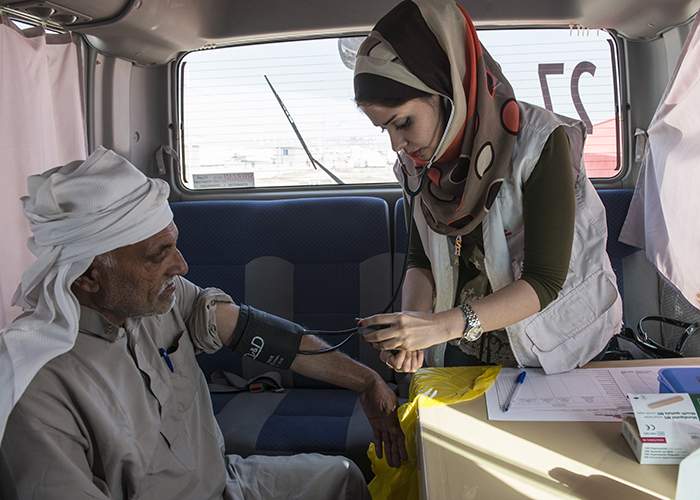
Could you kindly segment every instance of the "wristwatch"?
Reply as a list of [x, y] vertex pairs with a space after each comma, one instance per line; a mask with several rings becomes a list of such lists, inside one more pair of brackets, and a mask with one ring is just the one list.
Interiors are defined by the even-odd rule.
[[458, 305], [463, 314], [465, 322], [464, 329], [461, 337], [458, 343], [469, 342], [473, 342], [479, 339], [483, 333], [483, 329], [480, 321], [473, 309], [468, 303]]

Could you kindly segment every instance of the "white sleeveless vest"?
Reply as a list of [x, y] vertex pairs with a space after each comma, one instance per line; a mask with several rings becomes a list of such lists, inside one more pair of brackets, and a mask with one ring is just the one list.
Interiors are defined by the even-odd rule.
[[[607, 227], [605, 209], [582, 165], [582, 157], [585, 129], [581, 122], [554, 114], [536, 106], [521, 102], [521, 131], [514, 146], [511, 176], [503, 183], [496, 200], [482, 223], [486, 274], [494, 292], [519, 279], [522, 271], [524, 252], [523, 194], [522, 189], [539, 159], [546, 142], [556, 128], [563, 126], [570, 142], [572, 163], [576, 173], [575, 192], [576, 204], [574, 237], [568, 274], [558, 297], [543, 310], [506, 328], [512, 350], [519, 366], [541, 366], [546, 373], [556, 373], [570, 370], [589, 361], [604, 348], [612, 336], [619, 332], [622, 324], [622, 304], [616, 285], [616, 278], [606, 253]], [[459, 264], [453, 261], [453, 242], [429, 228], [417, 203], [414, 216], [426, 254], [430, 260], [436, 291], [434, 311], [439, 312], [454, 308]], [[444, 366], [445, 343], [431, 347], [427, 352], [428, 363], [433, 366]]]

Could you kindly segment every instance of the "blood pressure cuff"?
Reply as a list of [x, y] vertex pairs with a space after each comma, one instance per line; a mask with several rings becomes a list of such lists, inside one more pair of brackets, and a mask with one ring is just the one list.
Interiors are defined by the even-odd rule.
[[279, 317], [241, 303], [238, 320], [229, 347], [234, 350], [243, 353], [243, 355], [281, 369], [286, 369], [290, 367], [298, 352], [304, 328], [297, 324]]

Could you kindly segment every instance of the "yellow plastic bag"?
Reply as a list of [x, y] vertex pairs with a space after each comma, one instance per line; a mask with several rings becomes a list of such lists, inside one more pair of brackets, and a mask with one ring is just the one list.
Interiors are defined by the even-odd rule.
[[373, 500], [418, 500], [419, 494], [416, 443], [415, 436], [418, 413], [419, 409], [441, 404], [452, 404], [474, 399], [485, 393], [494, 382], [500, 370], [499, 366], [478, 366], [474, 367], [430, 368], [422, 369], [415, 373], [412, 379], [409, 392], [409, 401], [398, 408], [398, 417], [405, 436], [408, 459], [400, 468], [391, 468], [384, 458], [378, 459], [372, 442], [367, 452], [375, 476], [368, 486]]

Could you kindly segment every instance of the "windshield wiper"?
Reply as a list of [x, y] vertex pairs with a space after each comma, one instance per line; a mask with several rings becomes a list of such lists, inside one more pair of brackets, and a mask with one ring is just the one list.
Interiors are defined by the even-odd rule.
[[273, 86], [267, 76], [263, 75], [266, 81], [273, 93], [286, 116], [288, 121], [307, 155], [314, 169], [319, 167], [338, 184], [345, 184], [342, 180], [325, 167], [318, 161], [314, 158], [302, 137], [291, 115]]

